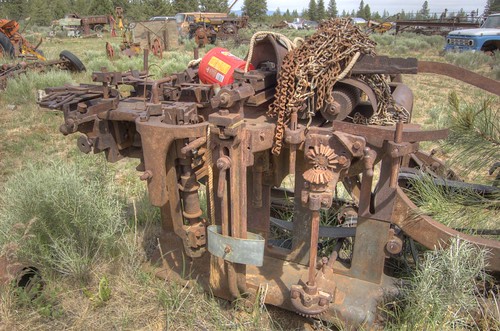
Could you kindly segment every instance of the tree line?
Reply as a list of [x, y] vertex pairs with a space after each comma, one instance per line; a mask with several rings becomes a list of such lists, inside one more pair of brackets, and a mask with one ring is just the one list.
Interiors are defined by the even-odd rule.
[[[145, 20], [153, 16], [172, 16], [180, 12], [200, 11], [209, 12], [226, 12], [234, 0], [50, 0], [0, 0], [0, 18], [14, 19], [20, 21], [30, 17], [30, 24], [49, 26], [53, 20], [62, 18], [69, 13], [76, 13], [82, 16], [91, 15], [113, 15], [116, 7], [123, 7], [126, 19], [130, 21]], [[282, 19], [289, 21], [296, 17], [301, 17], [317, 21], [328, 18], [342, 16], [360, 17], [365, 19], [379, 20], [391, 16], [385, 9], [382, 13], [371, 11], [369, 4], [362, 0], [360, 2], [358, 10], [346, 11], [345, 9], [340, 13], [337, 7], [336, 0], [309, 0], [309, 5], [300, 12], [296, 10], [292, 11], [288, 10], [282, 13], [277, 7], [272, 17], [267, 17], [267, 0], [238, 0], [243, 1], [242, 11], [253, 20], [261, 21], [269, 19], [273, 20]], [[429, 2], [425, 0], [421, 9], [416, 12], [406, 13], [403, 9], [399, 13], [399, 19], [411, 18], [418, 19], [439, 18], [437, 13], [431, 14]], [[487, 0], [483, 15], [492, 12], [500, 11], [500, 0]], [[448, 17], [455, 16], [466, 16], [471, 14], [461, 10], [456, 13], [447, 13]]]
[[150, 17], [155, 16], [172, 16], [180, 12], [198, 11], [225, 12], [228, 8], [228, 0], [53, 0], [49, 1], [45, 0], [0, 0], [0, 18], [6, 18], [21, 21], [30, 18], [30, 24], [42, 25], [47, 26], [54, 20], [62, 18], [69, 13], [76, 13], [82, 16], [95, 15], [114, 15], [115, 7], [123, 7], [125, 18], [130, 21], [141, 20], [146, 20]]

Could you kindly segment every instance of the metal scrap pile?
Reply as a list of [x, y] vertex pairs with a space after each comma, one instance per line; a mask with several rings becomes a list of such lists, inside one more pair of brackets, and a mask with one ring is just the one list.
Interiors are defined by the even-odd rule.
[[[375, 56], [375, 43], [358, 26], [351, 24], [350, 19], [331, 19], [321, 24], [317, 32], [299, 46], [288, 53], [283, 62], [279, 76], [274, 103], [270, 107], [268, 115], [274, 118], [277, 117], [277, 123], [275, 143], [273, 150], [274, 154], [280, 154], [285, 126], [291, 121], [292, 113], [301, 112], [301, 118], [311, 118], [318, 111], [325, 107], [330, 107], [334, 105], [333, 88], [336, 83], [348, 74], [357, 60], [364, 55]], [[363, 75], [359, 77], [373, 88], [377, 95], [378, 111], [369, 119], [362, 119], [357, 122], [385, 124], [389, 123], [393, 124], [398, 117], [399, 108], [395, 107], [389, 86], [380, 75]], [[390, 107], [397, 110], [391, 112]]]

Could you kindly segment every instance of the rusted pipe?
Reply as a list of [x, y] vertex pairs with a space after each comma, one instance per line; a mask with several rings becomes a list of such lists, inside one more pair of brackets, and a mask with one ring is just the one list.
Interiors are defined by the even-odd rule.
[[164, 83], [171, 82], [174, 78], [173, 76], [169, 76], [158, 80], [153, 81], [152, 88], [151, 87], [152, 92], [151, 101], [153, 104], [158, 104], [160, 103], [159, 98], [159, 86]]
[[308, 279], [307, 286], [315, 286], [316, 267], [317, 253], [317, 249], [319, 237], [319, 231], [320, 215], [319, 210], [315, 210], [311, 212], [311, 234], [310, 249], [309, 264], [308, 275]]
[[207, 140], [206, 137], [200, 137], [191, 142], [187, 145], [181, 148], [181, 153], [185, 155], [189, 152], [200, 147], [205, 144]]
[[147, 72], [149, 71], [149, 49], [147, 48], [144, 49], [143, 58], [143, 70]]

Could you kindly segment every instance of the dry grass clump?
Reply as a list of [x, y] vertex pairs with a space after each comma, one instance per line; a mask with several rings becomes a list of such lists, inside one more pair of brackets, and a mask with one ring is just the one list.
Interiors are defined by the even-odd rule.
[[459, 53], [453, 52], [446, 52], [444, 56], [446, 61], [453, 64], [466, 69], [476, 71], [491, 78], [499, 80], [500, 78], [500, 56], [488, 54], [483, 52], [463, 52]]
[[397, 35], [387, 33], [383, 34], [372, 34], [371, 37], [377, 44], [377, 49], [376, 47], [377, 54], [389, 54], [393, 56], [400, 56], [410, 53], [414, 56], [420, 57], [425, 54], [429, 53], [433, 55], [437, 54], [444, 46], [444, 38], [441, 36], [428, 36], [411, 33], [402, 33]]
[[6, 103], [18, 105], [25, 104], [31, 104], [36, 102], [36, 91], [39, 89], [43, 89], [47, 87], [57, 86], [72, 83], [73, 79], [70, 73], [66, 71], [56, 70], [51, 70], [42, 73], [32, 72], [28, 72], [12, 79], [9, 79], [5, 91], [1, 91], [2, 98]]
[[[402, 287], [400, 301], [390, 303], [396, 307], [389, 314], [390, 318], [387, 328], [394, 330], [488, 330], [499, 329], [500, 321], [498, 313], [499, 306], [494, 291], [484, 290], [490, 282], [484, 271], [487, 252], [457, 238], [451, 241], [448, 249], [441, 249], [426, 252], [421, 267], [415, 271], [415, 275], [408, 281], [407, 286]], [[486, 310], [485, 303], [492, 301], [494, 307], [490, 304]], [[494, 314], [490, 313], [493, 309], [497, 310]]]
[[14, 249], [19, 258], [43, 267], [45, 271], [52, 271], [79, 279], [85, 278], [96, 261], [103, 258], [109, 259], [118, 252], [118, 244], [125, 225], [122, 215], [122, 204], [106, 174], [102, 169], [72, 163], [54, 162], [48, 165], [31, 165], [9, 178], [1, 195], [0, 232], [0, 247], [10, 247]]

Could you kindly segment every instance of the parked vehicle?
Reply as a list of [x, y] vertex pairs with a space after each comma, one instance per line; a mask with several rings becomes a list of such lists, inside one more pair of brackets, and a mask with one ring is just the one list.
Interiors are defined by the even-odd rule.
[[172, 21], [176, 20], [176, 17], [174, 16], [157, 16], [149, 18], [149, 21]]
[[81, 16], [75, 13], [69, 13], [63, 18], [52, 22], [52, 26], [55, 28], [59, 28], [68, 32], [68, 36], [75, 37], [82, 35], [88, 35], [92, 33], [92, 31], [96, 33], [100, 33], [104, 30], [104, 25], [110, 24], [114, 19], [109, 15]]
[[446, 38], [446, 45], [444, 49], [446, 51], [478, 51], [489, 52], [498, 51], [500, 48], [500, 12], [489, 16], [480, 28], [472, 29], [455, 30], [449, 33]]

